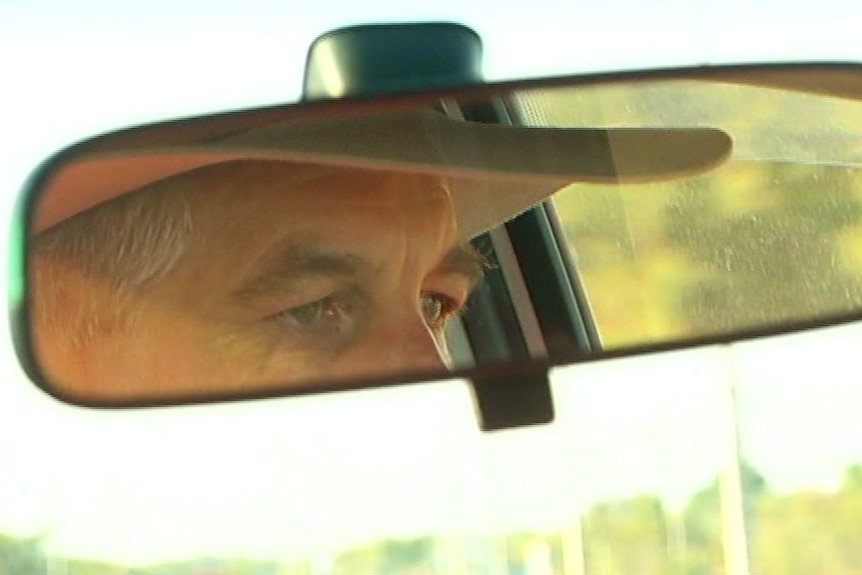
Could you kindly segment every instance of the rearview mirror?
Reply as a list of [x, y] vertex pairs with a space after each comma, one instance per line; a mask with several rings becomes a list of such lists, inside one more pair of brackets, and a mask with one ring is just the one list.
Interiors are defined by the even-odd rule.
[[[252, 110], [133, 128], [91, 139], [63, 151], [40, 168], [25, 191], [20, 261], [24, 300], [15, 303], [19, 352], [33, 379], [54, 396], [83, 405], [146, 405], [304, 393], [399, 381], [505, 372], [523, 362], [545, 365], [749, 337], [859, 318], [862, 298], [862, 67], [814, 65], [671, 70], [492, 85], [404, 97], [369, 98]], [[552, 269], [527, 270], [525, 254], [509, 259], [490, 254], [484, 235], [539, 204], [560, 250], [574, 312], [584, 321], [585, 341], [550, 342], [529, 288], [521, 296], [513, 282], [552, 282]], [[515, 309], [510, 326], [537, 339], [529, 354], [487, 357], [474, 352], [499, 326], [475, 324], [466, 330], [458, 316], [471, 306], [471, 294], [497, 274], [503, 282], [491, 296]]]

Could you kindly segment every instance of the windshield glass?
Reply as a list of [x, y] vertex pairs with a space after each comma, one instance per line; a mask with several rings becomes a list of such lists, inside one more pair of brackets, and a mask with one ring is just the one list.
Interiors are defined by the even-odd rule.
[[[745, 556], [769, 573], [796, 573], [780, 565], [836, 565], [828, 573], [858, 572], [859, 521], [854, 512], [862, 501], [862, 447], [855, 433], [859, 395], [851, 365], [860, 333], [857, 325], [730, 348], [709, 348], [558, 369], [551, 375], [558, 417], [552, 425], [489, 434], [479, 432], [466, 384], [454, 382], [217, 406], [95, 413], [19, 396], [19, 404], [38, 403], [40, 416], [13, 422], [26, 443], [4, 435], [0, 525], [4, 573], [125, 574], [377, 574], [458, 573], [489, 574], [726, 573], [728, 564]], [[793, 541], [816, 534], [818, 545], [796, 546]], [[836, 366], [827, 382], [818, 377], [825, 363]]]
[[[480, 435], [465, 383], [457, 382], [195, 408], [95, 412], [60, 405], [33, 387], [14, 356], [8, 330], [1, 335], [0, 434], [0, 572], [4, 575], [425, 575], [546, 575], [807, 573], [858, 574], [862, 485], [857, 356], [861, 331], [850, 327], [722, 352], [705, 350], [562, 369], [551, 373], [559, 419], [551, 426]], [[487, 79], [706, 62], [824, 57], [858, 59], [858, 1], [801, 4], [741, 1], [694, 3], [534, 2], [524, 7], [484, 2], [435, 3], [440, 11], [413, 4], [338, 2], [238, 5], [180, 3], [6, 2], [0, 24], [5, 55], [3, 123], [8, 135], [0, 170], [8, 205], [36, 163], [68, 143], [120, 126], [299, 98], [305, 50], [315, 35], [343, 23], [411, 17], [476, 23], [485, 41]], [[632, 340], [632, 328], [614, 332], [603, 319], [606, 343]], [[654, 329], [645, 312], [626, 306], [643, 328]], [[736, 390], [736, 410], [725, 400]]]
[[731, 159], [719, 168], [704, 174], [661, 182], [615, 185], [575, 184], [554, 196], [553, 202], [579, 278], [592, 311], [594, 323], [604, 348], [675, 341], [846, 313], [862, 303], [862, 101], [832, 95], [729, 82], [668, 80], [536, 91], [519, 98], [517, 103], [527, 124], [544, 126], [713, 127], [726, 131], [734, 139]]

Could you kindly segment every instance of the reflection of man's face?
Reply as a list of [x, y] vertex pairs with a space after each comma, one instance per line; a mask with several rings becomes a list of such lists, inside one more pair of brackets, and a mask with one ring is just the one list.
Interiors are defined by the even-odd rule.
[[[112, 330], [87, 338], [87, 344], [71, 346], [52, 330], [35, 328], [37, 354], [48, 376], [83, 391], [122, 398], [158, 392], [172, 395], [262, 389], [273, 385], [441, 368], [448, 362], [442, 331], [447, 319], [461, 307], [481, 273], [481, 257], [459, 241], [450, 197], [445, 187], [432, 177], [290, 166], [274, 163], [230, 164], [192, 172], [176, 179], [190, 206], [191, 236], [179, 259], [165, 276], [133, 292], [128, 305], [136, 317], [132, 329]], [[61, 279], [70, 300], [82, 295], [96, 314], [117, 303], [91, 277], [66, 271]]]

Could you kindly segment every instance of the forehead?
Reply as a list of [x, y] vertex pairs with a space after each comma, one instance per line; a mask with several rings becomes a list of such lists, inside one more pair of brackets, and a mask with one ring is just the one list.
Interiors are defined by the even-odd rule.
[[159, 184], [162, 193], [183, 199], [190, 209], [191, 235], [184, 244], [182, 257], [161, 285], [154, 287], [153, 295], [187, 307], [190, 301], [220, 317], [231, 311], [222, 309], [225, 296], [250, 279], [282, 270], [307, 269], [292, 264], [296, 250], [320, 254], [336, 255], [353, 254], [382, 276], [416, 279], [436, 266], [458, 241], [456, 221], [447, 187], [438, 177], [271, 162], [237, 162], [198, 170]]
[[[436, 242], [451, 243], [455, 240], [457, 224], [448, 188], [442, 178], [419, 174], [338, 168], [321, 165], [255, 161], [224, 164], [190, 173], [170, 184], [171, 189], [189, 198], [196, 237], [203, 243], [217, 242], [220, 250], [250, 253], [262, 246], [273, 242], [296, 241], [365, 244], [368, 249], [431, 239]], [[216, 246], [208, 245], [207, 252]]]

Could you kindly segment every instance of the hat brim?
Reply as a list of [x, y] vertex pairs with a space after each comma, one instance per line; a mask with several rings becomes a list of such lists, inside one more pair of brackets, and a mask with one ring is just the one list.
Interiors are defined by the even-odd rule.
[[126, 137], [121, 147], [102, 147], [64, 165], [47, 182], [31, 220], [31, 233], [38, 233], [70, 217], [120, 195], [184, 172], [214, 164], [240, 160], [262, 160], [322, 164], [345, 168], [429, 174], [447, 178], [460, 236], [469, 239], [514, 217], [567, 185], [579, 182], [606, 183], [639, 183], [684, 177], [706, 172], [722, 164], [731, 154], [732, 142], [726, 132], [711, 128], [543, 128], [474, 123], [453, 119], [431, 110], [324, 120], [287, 122], [210, 136], [201, 141], [174, 145], [132, 144]]

